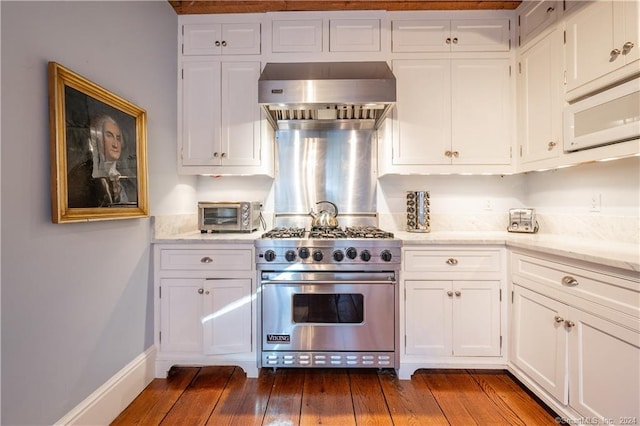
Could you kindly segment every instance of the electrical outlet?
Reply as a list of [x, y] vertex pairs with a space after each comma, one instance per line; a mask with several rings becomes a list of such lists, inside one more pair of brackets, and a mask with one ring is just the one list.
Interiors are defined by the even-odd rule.
[[602, 203], [602, 197], [600, 193], [596, 193], [591, 195], [590, 207], [589, 211], [594, 212], [599, 212], [601, 211]]
[[485, 199], [484, 202], [484, 210], [489, 211], [493, 210], [493, 204], [491, 199]]

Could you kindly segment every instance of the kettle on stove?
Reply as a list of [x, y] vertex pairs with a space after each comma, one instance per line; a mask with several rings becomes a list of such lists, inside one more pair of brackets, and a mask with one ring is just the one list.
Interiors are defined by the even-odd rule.
[[317, 213], [312, 210], [308, 213], [312, 218], [312, 228], [336, 228], [339, 226], [337, 218], [338, 213], [338, 209], [336, 205], [329, 201], [320, 201], [315, 204], [317, 205], [323, 203], [330, 204], [333, 208], [334, 212], [333, 213], [325, 209], [321, 210]]

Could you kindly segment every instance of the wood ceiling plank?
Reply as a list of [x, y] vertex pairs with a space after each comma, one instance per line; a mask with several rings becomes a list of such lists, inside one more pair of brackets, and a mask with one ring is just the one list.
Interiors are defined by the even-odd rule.
[[315, 0], [256, 0], [234, 1], [227, 0], [211, 1], [189, 0], [182, 1], [168, 0], [178, 15], [189, 14], [253, 13], [285, 11], [358, 10], [387, 10], [391, 11], [414, 10], [487, 10], [516, 9], [522, 1], [503, 1], [469, 0], [446, 1], [432, 0], [425, 1], [411, 0], [346, 0], [342, 1], [332, 0], [319, 1]]

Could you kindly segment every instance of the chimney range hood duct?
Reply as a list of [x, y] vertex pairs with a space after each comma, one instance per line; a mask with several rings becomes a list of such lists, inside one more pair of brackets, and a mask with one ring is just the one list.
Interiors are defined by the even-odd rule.
[[376, 129], [380, 126], [396, 100], [396, 79], [386, 62], [321, 62], [319, 63], [267, 63], [259, 79], [259, 89], [258, 102], [264, 108], [269, 122], [276, 129]]

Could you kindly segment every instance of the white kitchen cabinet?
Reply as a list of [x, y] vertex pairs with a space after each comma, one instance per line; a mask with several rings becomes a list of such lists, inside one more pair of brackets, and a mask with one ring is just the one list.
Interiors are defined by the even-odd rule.
[[253, 243], [243, 244], [157, 244], [154, 248], [155, 318], [157, 356], [156, 365], [156, 377], [164, 377], [172, 365], [189, 364], [194, 365], [240, 365], [250, 378], [257, 376], [256, 344], [255, 265]]
[[454, 356], [500, 356], [500, 281], [419, 281], [405, 280], [406, 355], [423, 355], [439, 357]]
[[599, 423], [620, 424], [623, 417], [638, 418], [640, 414], [638, 403], [640, 395], [640, 281], [637, 274], [538, 253], [522, 253], [518, 251], [511, 254], [512, 287], [511, 344], [510, 359], [516, 375], [531, 389], [558, 413], [570, 418], [598, 418]]
[[563, 128], [562, 115], [563, 101], [562, 97], [563, 89], [563, 38], [562, 31], [557, 29], [531, 45], [527, 46], [520, 56], [518, 62], [518, 76], [517, 83], [518, 107], [519, 161], [521, 165], [559, 157], [563, 145], [562, 140]]
[[604, 0], [590, 3], [568, 17], [566, 23], [566, 52], [567, 66], [566, 89], [568, 93], [582, 86], [587, 86], [575, 96], [601, 88], [612, 83], [616, 80], [638, 73], [640, 69], [639, 57], [640, 41], [640, 3], [636, 1], [624, 1]]
[[272, 22], [272, 45], [271, 50], [275, 53], [301, 52], [310, 53], [319, 53], [323, 51], [323, 19], [274, 19]]
[[329, 22], [329, 50], [332, 52], [379, 52], [381, 48], [380, 40], [381, 24], [379, 19], [361, 19], [331, 19]]
[[510, 21], [506, 18], [492, 19], [433, 20], [425, 19], [392, 19], [392, 52], [396, 53], [405, 52], [476, 52], [483, 51], [487, 52], [510, 51]]
[[505, 362], [502, 349], [502, 331], [505, 327], [505, 303], [501, 300], [504, 286], [503, 267], [504, 249], [486, 246], [472, 248], [455, 246], [432, 247], [420, 246], [404, 246], [403, 251], [403, 266], [401, 287], [404, 297], [401, 307], [401, 319], [400, 332], [404, 339], [400, 363], [399, 378], [409, 378], [416, 369], [428, 367], [441, 367], [480, 365], [496, 367]]
[[561, 9], [563, 6], [563, 2], [556, 0], [533, 0], [524, 3], [522, 8], [518, 13], [518, 46], [525, 46], [528, 42], [547, 28], [557, 20], [561, 13]]
[[418, 59], [414, 60], [393, 60], [393, 70], [397, 80], [397, 102], [394, 114], [392, 165], [507, 165], [511, 163], [511, 147], [510, 130], [511, 112], [510, 61], [506, 59]]
[[252, 23], [226, 23], [222, 24], [214, 23], [201, 23], [183, 24], [182, 29], [183, 42], [182, 55], [237, 55], [260, 54], [261, 50], [261, 27], [260, 23], [254, 22]]
[[179, 106], [181, 112], [179, 154], [180, 172], [185, 173], [228, 173], [229, 166], [260, 166], [262, 162], [261, 153], [261, 113], [257, 99], [260, 61], [230, 61], [209, 57], [184, 58], [182, 62], [181, 96]]

